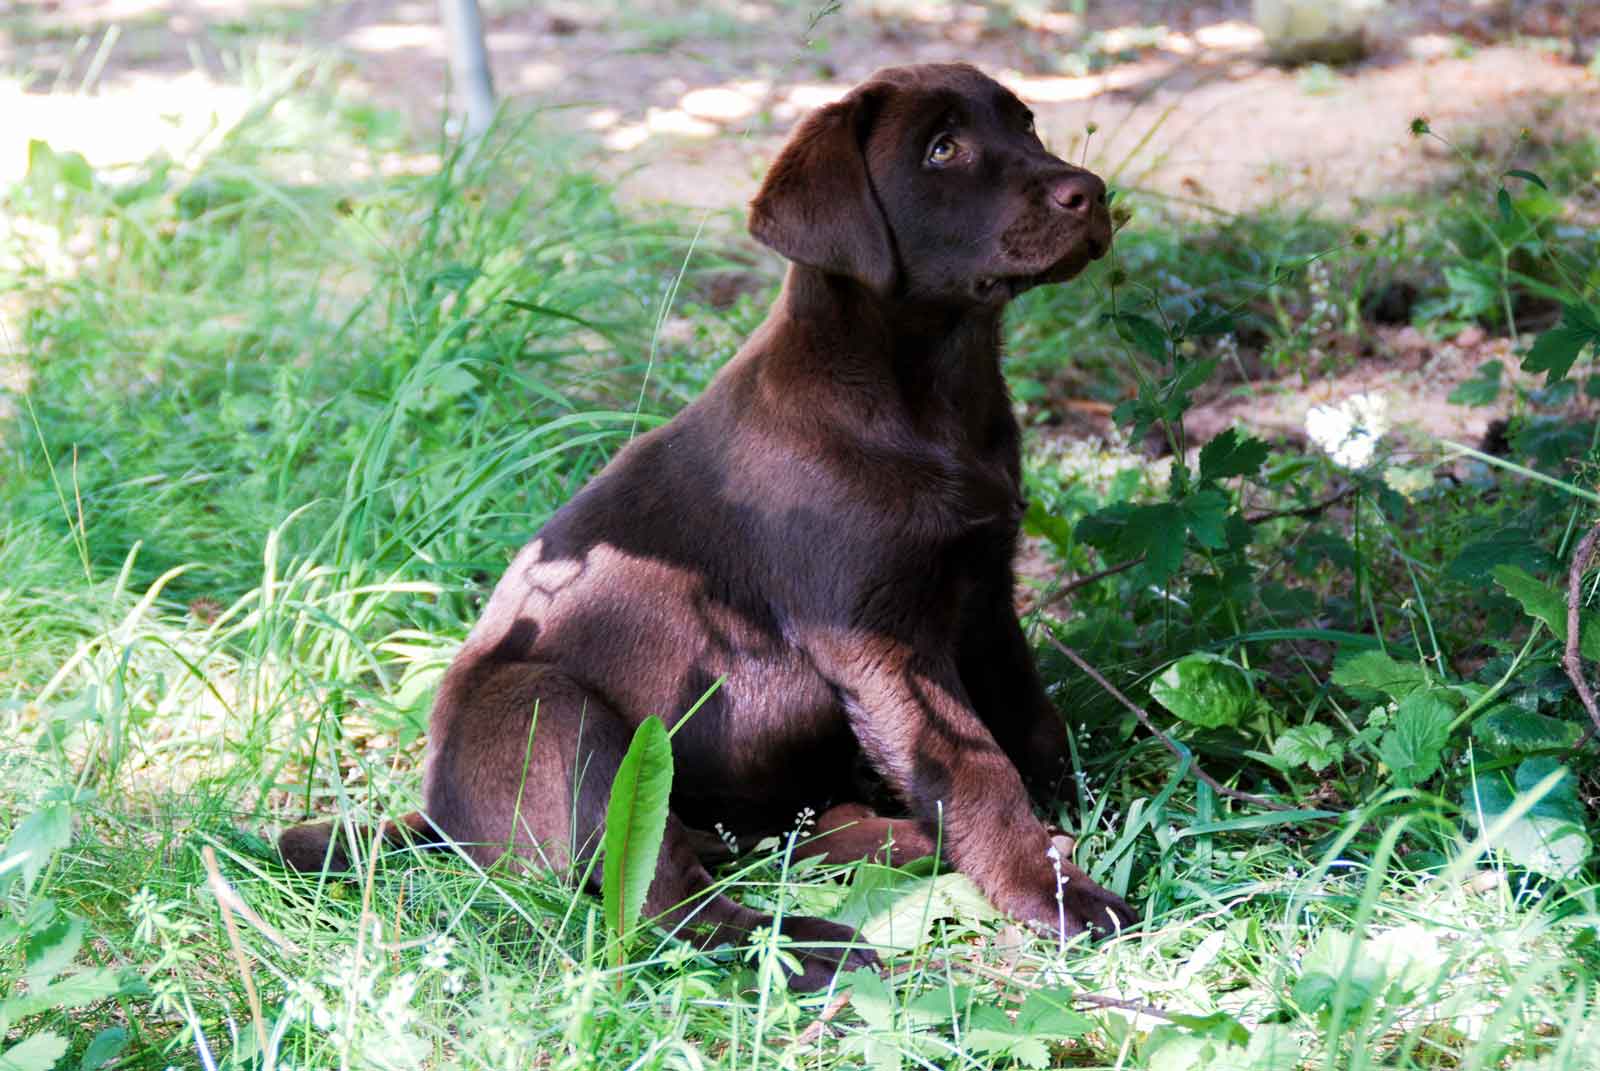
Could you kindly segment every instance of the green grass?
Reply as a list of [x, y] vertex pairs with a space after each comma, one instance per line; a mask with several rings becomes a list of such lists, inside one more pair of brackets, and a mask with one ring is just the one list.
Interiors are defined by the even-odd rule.
[[[1150, 704], [1190, 755], [1230, 783], [1299, 807], [1286, 817], [1217, 796], [1047, 645], [1043, 672], [1080, 734], [1073, 759], [1087, 803], [1054, 815], [1080, 838], [1079, 860], [1144, 911], [1139, 931], [1094, 947], [1019, 933], [950, 874], [789, 865], [781, 842], [724, 869], [731, 893], [764, 909], [829, 914], [899, 946], [885, 978], [845, 977], [836, 993], [796, 999], [780, 985], [771, 942], [700, 955], [651, 932], [616, 966], [596, 902], [553, 874], [480, 873], [452, 856], [393, 856], [349, 884], [287, 875], [267, 838], [310, 812], [365, 820], [416, 806], [422, 733], [433, 686], [511, 552], [621, 444], [692, 397], [760, 315], [762, 295], [717, 312], [690, 301], [696, 273], [723, 265], [719, 249], [692, 242], [690, 227], [630, 219], [535, 119], [506, 125], [470, 160], [447, 151], [413, 177], [353, 179], [419, 148], [318, 80], [260, 106], [212, 155], [106, 173], [39, 149], [32, 177], [7, 195], [0, 300], [23, 312], [6, 347], [28, 387], [7, 397], [0, 462], [0, 969], [0, 1067], [630, 1067], [1590, 1068], [1600, 1047], [1593, 750], [1497, 809], [1471, 801], [1562, 749], [1496, 740], [1490, 703], [1572, 727], [1582, 718], [1555, 665], [1556, 646], [1487, 570], [1513, 561], [1547, 582], [1592, 513], [1572, 496], [1479, 468], [1405, 501], [1374, 476], [1350, 503], [1317, 516], [1260, 522], [1250, 548], [1207, 545], [1203, 518], [1168, 577], [1133, 571], [1082, 591], [1060, 619], [1036, 619], [1142, 699], [1173, 660], [1201, 651], [1228, 655], [1193, 670], [1234, 721], [1208, 725]], [[1169, 376], [1178, 354], [1123, 341], [1106, 314], [1181, 326], [1214, 306], [1234, 309], [1237, 334], [1270, 365], [1303, 358], [1312, 301], [1303, 262], [1337, 249], [1342, 319], [1361, 332], [1361, 280], [1412, 272], [1450, 318], [1495, 323], [1497, 302], [1467, 307], [1439, 269], [1451, 254], [1499, 268], [1499, 245], [1471, 231], [1492, 200], [1359, 244], [1340, 221], [1262, 217], [1206, 226], [1166, 220], [1146, 201], [1110, 263], [1077, 285], [1031, 295], [1014, 316], [1015, 383], [1037, 402], [1063, 383], [1112, 402]], [[1114, 562], [1116, 541], [1078, 523], [1173, 490], [1142, 471], [1098, 484], [1037, 455], [1028, 474], [1039, 529], [1065, 572]], [[1185, 489], [1187, 508], [1293, 506], [1350, 478], [1285, 447], [1259, 472]], [[1532, 396], [1519, 398], [1512, 461], [1591, 486], [1593, 424]], [[1349, 636], [1386, 647], [1422, 699], [1329, 661]], [[1463, 720], [1429, 755], [1395, 750], [1395, 724]], [[1580, 198], [1587, 173], [1564, 154], [1545, 170], [1562, 197]], [[1571, 868], [1529, 855], [1529, 839], [1585, 848]], [[1292, 748], [1315, 726], [1339, 757], [1301, 763]]]

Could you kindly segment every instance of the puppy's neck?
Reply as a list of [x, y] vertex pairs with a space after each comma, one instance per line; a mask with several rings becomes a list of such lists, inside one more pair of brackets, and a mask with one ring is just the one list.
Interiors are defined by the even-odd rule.
[[923, 427], [955, 420], [963, 431], [977, 432], [991, 423], [997, 407], [1009, 410], [1009, 397], [1000, 371], [1001, 307], [928, 301], [875, 293], [856, 281], [792, 264], [773, 311], [811, 343], [784, 355], [820, 364], [830, 379], [876, 395], [891, 393], [904, 407], [912, 422]]

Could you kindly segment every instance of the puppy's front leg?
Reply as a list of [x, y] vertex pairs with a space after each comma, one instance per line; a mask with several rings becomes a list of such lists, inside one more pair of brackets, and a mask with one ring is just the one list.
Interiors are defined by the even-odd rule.
[[872, 764], [896, 789], [930, 833], [941, 835], [947, 859], [973, 880], [998, 909], [1053, 933], [1060, 926], [1068, 936], [1091, 926], [1101, 932], [1132, 924], [1136, 916], [1120, 898], [1098, 886], [1075, 866], [1051, 860], [1049, 834], [1035, 816], [1019, 772], [971, 706], [953, 659], [926, 656], [901, 642], [855, 633], [828, 635], [812, 646], [813, 659], [842, 695], [855, 736]]

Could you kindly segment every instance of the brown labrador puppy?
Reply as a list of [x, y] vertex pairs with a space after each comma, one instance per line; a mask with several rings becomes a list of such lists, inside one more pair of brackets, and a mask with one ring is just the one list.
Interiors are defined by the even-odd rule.
[[[773, 920], [709, 889], [692, 828], [780, 829], [806, 806], [823, 813], [820, 849], [840, 859], [869, 853], [892, 836], [897, 860], [934, 846], [1006, 913], [1050, 931], [1115, 928], [1136, 919], [1126, 904], [1066, 862], [1057, 869], [1023, 781], [1052, 792], [1066, 752], [1063, 723], [1042, 689], [1013, 606], [1012, 562], [1021, 514], [1019, 431], [1000, 369], [1000, 327], [1005, 303], [1031, 286], [1067, 280], [1109, 248], [1111, 231], [1102, 180], [1049, 154], [1035, 134], [1029, 110], [1010, 92], [969, 65], [888, 68], [799, 124], [750, 207], [750, 233], [793, 262], [770, 316], [695, 402], [668, 424], [632, 442], [518, 553], [443, 681], [432, 713], [422, 812], [387, 831], [447, 838], [486, 866], [509, 852], [554, 868], [582, 864], [597, 850], [610, 784], [635, 726], [652, 714], [676, 721], [719, 680], [725, 681], [675, 733], [672, 814], [645, 910], [705, 946], [738, 937]], [[791, 985], [817, 989], [840, 967], [874, 962], [845, 926], [793, 915], [781, 921], [804, 968]], [[280, 848], [290, 864], [307, 871], [347, 862], [328, 824], [288, 830]], [[908, 808], [915, 821], [881, 819], [863, 805], [863, 764]]]

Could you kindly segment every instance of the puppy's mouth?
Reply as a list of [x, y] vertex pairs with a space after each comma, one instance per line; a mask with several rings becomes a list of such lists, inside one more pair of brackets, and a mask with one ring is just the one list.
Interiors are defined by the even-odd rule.
[[1110, 236], [1091, 233], [1082, 236], [1063, 256], [1039, 270], [980, 276], [974, 281], [974, 296], [983, 302], [1007, 301], [1039, 285], [1064, 282], [1077, 275], [1090, 263], [1104, 256], [1110, 247]]

